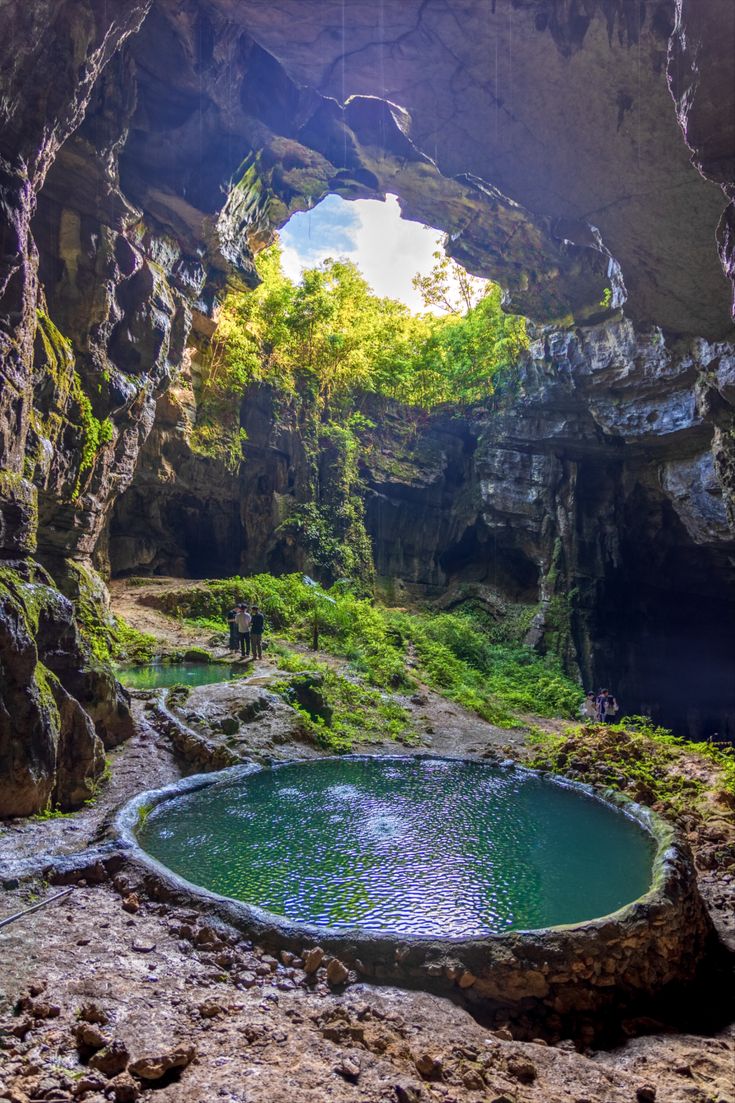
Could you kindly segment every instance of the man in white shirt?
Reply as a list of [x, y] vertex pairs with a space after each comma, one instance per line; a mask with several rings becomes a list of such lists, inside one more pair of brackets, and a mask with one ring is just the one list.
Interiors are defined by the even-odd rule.
[[252, 618], [245, 605], [242, 604], [237, 607], [237, 614], [235, 620], [237, 627], [239, 639], [240, 651], [242, 657], [249, 657], [250, 653], [250, 642], [251, 624]]

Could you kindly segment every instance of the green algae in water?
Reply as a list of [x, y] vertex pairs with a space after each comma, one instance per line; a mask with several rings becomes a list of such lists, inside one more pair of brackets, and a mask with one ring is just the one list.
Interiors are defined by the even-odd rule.
[[213, 891], [261, 907], [295, 921], [335, 928], [360, 927], [372, 932], [464, 937], [583, 921], [610, 913], [644, 894], [651, 884], [654, 841], [635, 821], [593, 797], [529, 773], [458, 760], [348, 757], [280, 767], [211, 786], [158, 805], [138, 833], [142, 848], [186, 879]]
[[147, 689], [167, 687], [180, 684], [191, 686], [197, 686], [222, 682], [243, 676], [245, 670], [223, 663], [200, 663], [152, 664], [117, 668], [117, 675], [124, 686], [133, 689]]

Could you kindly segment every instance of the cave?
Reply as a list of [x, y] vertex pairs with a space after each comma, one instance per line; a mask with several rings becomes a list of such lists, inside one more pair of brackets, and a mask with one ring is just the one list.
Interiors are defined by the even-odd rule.
[[[735, 739], [732, 706], [735, 642], [732, 631], [734, 607], [732, 598], [730, 557], [718, 551], [693, 548], [678, 517], [668, 504], [652, 503], [642, 494], [632, 497], [621, 547], [621, 566], [607, 579], [598, 607], [598, 645], [600, 653], [598, 681], [614, 683], [635, 708], [655, 718], [658, 723], [686, 733], [693, 739]], [[647, 540], [641, 532], [641, 525], [648, 527]]]
[[[729, 0], [118, 0], [31, 0], [4, 6], [0, 39], [0, 804], [4, 943], [9, 976], [12, 1098], [135, 1098], [154, 1089], [232, 1095], [232, 1079], [213, 1042], [256, 1045], [274, 1083], [246, 1081], [247, 1097], [306, 1099], [304, 1082], [335, 1096], [411, 1103], [441, 1090], [469, 1103], [474, 1097], [655, 1103], [689, 1094], [731, 1102], [734, 802], [731, 750], [735, 739], [735, 9]], [[465, 757], [506, 783], [515, 762], [620, 805], [652, 834], [657, 884], [573, 937], [539, 930], [503, 943], [495, 971], [485, 968], [488, 945], [367, 941], [357, 949], [197, 894], [137, 853], [136, 832], [157, 804], [207, 786], [201, 775], [350, 754], [435, 764]], [[280, 345], [263, 318], [296, 301], [300, 276], [263, 308], [269, 252], [295, 216], [313, 214], [329, 203], [395, 202], [404, 222], [437, 229], [447, 262], [485, 282], [486, 329], [467, 302], [449, 342], [449, 319], [414, 310], [395, 355], [349, 360], [343, 348], [366, 338], [358, 323], [327, 334], [319, 364], [310, 344], [325, 315], [304, 315]], [[125, 686], [126, 669], [212, 665], [201, 685]], [[265, 655], [252, 653], [249, 606], [265, 610]], [[583, 691], [612, 688], [622, 711], [608, 714]], [[425, 391], [399, 375], [409, 361]], [[458, 859], [457, 890], [471, 892]]]

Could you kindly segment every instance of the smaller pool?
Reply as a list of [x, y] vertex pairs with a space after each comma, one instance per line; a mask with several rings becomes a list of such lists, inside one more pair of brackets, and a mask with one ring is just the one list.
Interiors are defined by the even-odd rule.
[[224, 663], [185, 663], [165, 664], [161, 663], [137, 666], [119, 667], [116, 673], [123, 685], [132, 689], [147, 689], [167, 687], [179, 684], [190, 686], [197, 686], [227, 681], [244, 676], [245, 670], [241, 667]]

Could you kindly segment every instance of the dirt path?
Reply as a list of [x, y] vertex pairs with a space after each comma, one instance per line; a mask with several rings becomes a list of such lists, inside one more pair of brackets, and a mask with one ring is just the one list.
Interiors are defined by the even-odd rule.
[[[189, 646], [210, 647], [211, 635], [168, 616], [151, 606], [145, 604], [145, 597], [177, 589], [182, 586], [182, 579], [163, 578], [147, 581], [139, 586], [126, 579], [113, 580], [109, 586], [111, 606], [114, 613], [122, 617], [133, 627], [152, 636], [168, 649], [180, 649]], [[195, 582], [186, 582], [187, 586], [197, 586]]]

